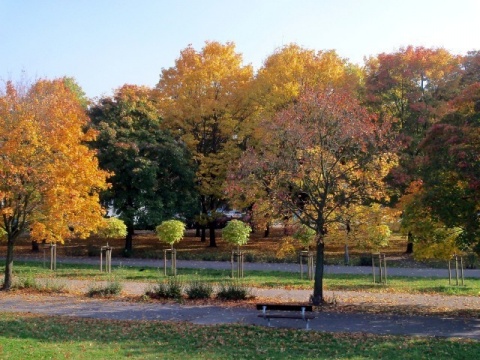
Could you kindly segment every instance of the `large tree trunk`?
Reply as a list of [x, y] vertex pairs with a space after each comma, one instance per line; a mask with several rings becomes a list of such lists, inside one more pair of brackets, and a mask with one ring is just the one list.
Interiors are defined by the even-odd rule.
[[206, 242], [206, 230], [205, 226], [202, 226], [201, 229], [201, 242]]
[[127, 232], [125, 246], [124, 255], [127, 256], [131, 255], [131, 254], [133, 250], [133, 242], [134, 228], [133, 224], [127, 224]]
[[217, 247], [216, 243], [215, 230], [215, 221], [211, 221], [209, 224], [210, 242], [209, 247]]
[[14, 243], [14, 239], [8, 239], [7, 244], [7, 250], [5, 268], [4, 284], [3, 285], [2, 290], [8, 291], [11, 288], [13, 280], [13, 257]]
[[324, 300], [323, 295], [323, 285], [324, 263], [324, 250], [325, 246], [323, 241], [317, 241], [316, 251], [317, 249], [316, 262], [315, 274], [314, 285], [314, 289], [313, 294], [311, 299], [313, 304], [317, 306], [322, 304]]
[[270, 236], [270, 224], [268, 223], [267, 222], [264, 233], [264, 238], [266, 238]]

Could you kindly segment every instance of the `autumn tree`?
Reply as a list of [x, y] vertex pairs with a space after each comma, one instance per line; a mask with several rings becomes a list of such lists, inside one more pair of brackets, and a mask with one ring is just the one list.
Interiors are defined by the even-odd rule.
[[439, 123], [432, 126], [420, 146], [419, 172], [422, 186], [417, 198], [408, 204], [406, 214], [415, 211], [427, 212], [433, 223], [440, 224], [449, 231], [455, 230], [456, 236], [456, 245], [465, 249], [476, 247], [480, 251], [480, 224], [479, 220], [480, 200], [480, 83], [468, 87], [462, 95], [455, 101], [457, 110], [447, 116]]
[[95, 131], [83, 131], [88, 124], [88, 119], [81, 106], [76, 95], [69, 90], [62, 78], [54, 81], [40, 80], [28, 89], [17, 89], [11, 83], [7, 83], [6, 92], [0, 96], [0, 204], [1, 220], [0, 227], [6, 234], [7, 248], [5, 274], [3, 289], [8, 290], [12, 284], [13, 256], [15, 244], [20, 235], [28, 230], [33, 239], [54, 243], [63, 243], [64, 239], [74, 236], [84, 238], [88, 236], [102, 225], [104, 212], [99, 201], [99, 192], [107, 188], [106, 180], [108, 173], [100, 170], [95, 153], [86, 146], [84, 142], [94, 140]]
[[[262, 66], [258, 71], [254, 80], [249, 88], [248, 97], [248, 105], [252, 109], [252, 113], [243, 125], [243, 130], [249, 146], [254, 147], [262, 141], [269, 129], [261, 124], [265, 119], [269, 119], [277, 112], [289, 106], [297, 100], [301, 94], [307, 90], [314, 91], [322, 91], [333, 88], [354, 93], [358, 90], [362, 74], [359, 68], [336, 54], [335, 50], [316, 51], [292, 43], [277, 49], [267, 57]], [[256, 227], [265, 228], [266, 235], [268, 235], [269, 223], [276, 218], [281, 218], [282, 214], [269, 200], [269, 188], [267, 184], [263, 189], [259, 189], [255, 191], [241, 192], [231, 189], [227, 189], [230, 199], [234, 206], [252, 209], [253, 217]], [[256, 183], [248, 186], [249, 190], [263, 185]]]
[[293, 43], [275, 50], [264, 62], [263, 66], [259, 69], [252, 87], [252, 97], [259, 108], [263, 111], [275, 112], [284, 108], [297, 99], [306, 90], [322, 91], [326, 89], [333, 88], [348, 90], [354, 92], [359, 86], [359, 81], [362, 75], [360, 69], [339, 56], [334, 50], [317, 51], [305, 48]]
[[407, 137], [406, 141], [412, 142], [415, 146], [421, 141], [429, 127], [440, 120], [448, 111], [448, 100], [452, 99], [457, 95], [459, 82], [461, 78], [461, 57], [450, 54], [447, 50], [441, 48], [435, 49], [408, 46], [394, 53], [383, 53], [368, 59], [366, 63], [366, 79], [367, 103], [386, 121], [393, 121], [394, 129], [402, 133]]
[[108, 180], [111, 185], [108, 191], [102, 194], [102, 201], [114, 209], [127, 226], [125, 254], [130, 254], [133, 247], [134, 227], [153, 228], [164, 220], [179, 215], [190, 217], [196, 208], [192, 165], [186, 148], [161, 127], [162, 120], [152, 98], [152, 91], [145, 87], [126, 85], [116, 91], [114, 96], [102, 98], [89, 109], [93, 129], [98, 131], [99, 135], [92, 145], [98, 152], [98, 156], [101, 168], [116, 173]]
[[[389, 181], [396, 189], [396, 195], [391, 198], [396, 202], [404, 194], [410, 183], [418, 179], [418, 161], [419, 145], [425, 137], [430, 127], [441, 120], [450, 110], [450, 101], [458, 95], [459, 87], [462, 77], [462, 58], [452, 54], [442, 48], [430, 48], [409, 46], [392, 53], [383, 53], [370, 58], [366, 62], [366, 84], [365, 104], [373, 111], [378, 114], [380, 120], [384, 122], [391, 122], [392, 128], [398, 135], [398, 139], [402, 146], [400, 157], [399, 166], [393, 169], [389, 177]], [[407, 246], [407, 253], [411, 253], [413, 249], [413, 243], [409, 242]]]
[[210, 246], [216, 246], [215, 233], [215, 211], [226, 198], [222, 189], [228, 165], [240, 155], [240, 146], [244, 140], [241, 130], [241, 124], [249, 114], [249, 109], [244, 104], [245, 91], [253, 76], [251, 66], [242, 65], [242, 56], [235, 52], [235, 45], [231, 43], [221, 44], [217, 42], [207, 42], [200, 52], [190, 46], [180, 52], [180, 56], [175, 62], [175, 67], [163, 69], [157, 88], [158, 104], [165, 121], [165, 127], [171, 130], [177, 138], [184, 142], [192, 154], [196, 167], [196, 182], [200, 198], [201, 211], [210, 229]]
[[291, 214], [301, 222], [316, 232], [316, 264], [314, 290], [312, 298], [314, 304], [320, 304], [323, 300], [323, 281], [325, 236], [331, 226], [337, 226], [340, 217], [349, 205], [382, 200], [385, 195], [383, 179], [395, 161], [395, 157], [387, 151], [383, 139], [386, 129], [380, 127], [373, 116], [360, 106], [353, 97], [343, 92], [330, 90], [321, 92], [307, 92], [300, 97], [298, 101], [276, 115], [273, 119], [261, 124], [267, 129], [261, 147], [247, 151], [240, 161], [235, 174], [230, 178], [235, 182], [242, 183], [244, 179], [256, 179], [268, 188], [270, 198], [287, 213]]

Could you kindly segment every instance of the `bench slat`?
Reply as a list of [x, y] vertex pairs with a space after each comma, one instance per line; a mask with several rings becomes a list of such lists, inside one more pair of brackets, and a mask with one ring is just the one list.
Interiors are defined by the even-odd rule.
[[256, 306], [257, 310], [263, 310], [263, 309], [265, 305], [267, 312], [268, 310], [281, 311], [303, 311], [301, 310], [312, 312], [313, 310], [313, 306], [311, 305], [298, 305], [290, 304], [292, 305], [278, 304], [257, 304]]
[[305, 314], [303, 317], [300, 313], [299, 315], [295, 314], [287, 314], [289, 313], [281, 314], [274, 314], [269, 313], [265, 314], [259, 314], [258, 317], [267, 318], [280, 318], [295, 319], [299, 319], [304, 320], [308, 319], [312, 320], [316, 318], [316, 316], [311, 314]]

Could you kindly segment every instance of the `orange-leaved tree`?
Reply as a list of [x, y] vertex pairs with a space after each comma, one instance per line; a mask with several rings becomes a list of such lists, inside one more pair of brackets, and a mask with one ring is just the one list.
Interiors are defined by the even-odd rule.
[[12, 285], [13, 255], [14, 245], [21, 234], [28, 230], [32, 239], [55, 243], [72, 236], [85, 238], [102, 224], [104, 211], [99, 202], [99, 192], [107, 187], [106, 180], [108, 173], [99, 169], [96, 155], [84, 144], [96, 135], [93, 131], [83, 131], [89, 120], [77, 97], [68, 87], [63, 80], [40, 80], [27, 89], [19, 89], [7, 82], [5, 91], [0, 97], [0, 207], [1, 219], [0, 226], [6, 234], [7, 248], [5, 274], [3, 289], [8, 290]]

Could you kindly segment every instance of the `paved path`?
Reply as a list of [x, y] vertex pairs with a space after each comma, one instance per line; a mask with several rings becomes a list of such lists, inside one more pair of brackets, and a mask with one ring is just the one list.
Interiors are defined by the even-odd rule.
[[[407, 268], [387, 267], [388, 276], [434, 277], [442, 277], [448, 279], [448, 269], [426, 268]], [[215, 269], [222, 270], [231, 270], [231, 263], [227, 261], [207, 261], [177, 260], [177, 268]], [[300, 268], [299, 264], [285, 263], [250, 263], [246, 262], [244, 266], [245, 271], [251, 270], [300, 272]], [[112, 258], [112, 266], [131, 266], [163, 268], [163, 260], [153, 259], [121, 258]], [[325, 274], [363, 274], [368, 275], [372, 273], [372, 268], [368, 266], [351, 266], [325, 265]], [[57, 263], [64, 263], [77, 264], [75, 263], [98, 265], [100, 264], [99, 258], [71, 257], [57, 257]], [[480, 278], [480, 269], [464, 269], [464, 276], [472, 278]], [[32, 258], [25, 258], [19, 257], [14, 260], [32, 260]], [[453, 268], [451, 276], [455, 277], [455, 271]], [[42, 260], [40, 257], [34, 260]], [[46, 262], [49, 263], [49, 257]]]
[[[0, 297], [0, 311], [15, 312], [25, 312], [54, 315], [73, 316], [103, 319], [134, 320], [184, 321], [206, 325], [236, 323], [244, 324], [265, 325], [265, 320], [258, 317], [258, 312], [254, 308], [238, 307], [224, 307], [205, 305], [172, 304], [150, 303], [132, 303], [121, 301], [111, 301], [73, 298], [69, 296], [47, 296], [30, 300], [20, 295], [2, 295]], [[363, 332], [375, 334], [422, 336], [453, 337], [469, 338], [480, 340], [480, 319], [455, 319], [443, 317], [404, 316], [392, 315], [339, 313], [328, 312], [320, 312], [315, 320], [311, 321], [311, 329], [316, 331], [339, 332]], [[272, 326], [279, 327], [305, 329], [305, 323], [300, 320], [272, 319]]]

